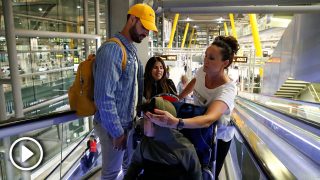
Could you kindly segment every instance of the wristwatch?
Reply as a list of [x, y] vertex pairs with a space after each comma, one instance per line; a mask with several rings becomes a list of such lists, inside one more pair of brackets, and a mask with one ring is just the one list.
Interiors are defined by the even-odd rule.
[[184, 127], [184, 122], [182, 118], [179, 118], [179, 120], [177, 126], [177, 130], [182, 130]]

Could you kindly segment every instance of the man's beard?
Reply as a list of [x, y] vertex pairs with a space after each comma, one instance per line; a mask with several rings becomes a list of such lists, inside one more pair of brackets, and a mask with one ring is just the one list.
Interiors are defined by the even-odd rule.
[[131, 37], [132, 41], [136, 42], [137, 43], [141, 43], [141, 42], [145, 37], [145, 35], [141, 34], [138, 33], [136, 27], [136, 22], [134, 26], [130, 28], [129, 33]]

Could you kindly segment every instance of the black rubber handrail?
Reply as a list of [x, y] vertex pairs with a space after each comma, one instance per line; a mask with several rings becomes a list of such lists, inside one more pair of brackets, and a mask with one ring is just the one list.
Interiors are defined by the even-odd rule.
[[[11, 118], [7, 120], [0, 120], [0, 129], [5, 128], [6, 128], [18, 125], [24, 125], [30, 123], [38, 122], [41, 121], [45, 121], [49, 119], [54, 119], [52, 118], [58, 119], [66, 116], [67, 115], [71, 115], [75, 114], [75, 111], [74, 111], [66, 110], [68, 111], [63, 111], [46, 114], [38, 116], [32, 116], [20, 118]], [[59, 121], [56, 122], [59, 123]], [[60, 124], [62, 122], [61, 120]]]
[[63, 123], [76, 120], [80, 118], [75, 114], [75, 111], [60, 111], [62, 112], [52, 113], [44, 115], [29, 117], [25, 117], [17, 119], [11, 119], [3, 121], [0, 124], [0, 138], [9, 137], [14, 135], [18, 135], [35, 130], [48, 127], [53, 125], [57, 125]]

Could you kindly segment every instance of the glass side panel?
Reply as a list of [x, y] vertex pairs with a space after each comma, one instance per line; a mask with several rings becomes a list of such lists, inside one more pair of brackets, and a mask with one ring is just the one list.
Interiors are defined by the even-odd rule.
[[[86, 138], [89, 132], [89, 121], [86, 119], [75, 119], [75, 120], [65, 123], [35, 130], [16, 136], [7, 137], [0, 140], [0, 179], [6, 180], [7, 179], [46, 179], [49, 174], [53, 174], [60, 179], [60, 174], [63, 176], [66, 170], [63, 169], [64, 173], [60, 173], [60, 168], [58, 168], [59, 163], [75, 148], [78, 147], [79, 142], [85, 139], [82, 144], [82, 153], [86, 146]], [[41, 155], [40, 147], [30, 139], [22, 139], [25, 138], [31, 138], [38, 142], [43, 152], [43, 158], [39, 165], [36, 165]], [[12, 161], [14, 161], [18, 167], [27, 168], [34, 166], [36, 166], [33, 170], [22, 170], [13, 165]], [[79, 159], [68, 159], [68, 163], [73, 163]], [[10, 158], [11, 154], [13, 158]]]
[[[22, 100], [24, 109], [55, 98], [65, 95], [72, 84], [74, 80], [75, 74], [79, 63], [85, 59], [84, 54], [84, 50], [82, 49], [84, 41], [83, 39], [53, 38], [20, 38], [16, 37], [17, 45], [17, 55], [18, 65], [21, 81]], [[7, 114], [11, 114], [14, 113], [13, 99], [12, 92], [12, 88], [10, 84], [3, 84], [5, 95]], [[0, 62], [1, 73], [0, 74], [1, 78], [6, 79], [10, 78], [10, 69], [6, 51], [0, 53], [2, 59]], [[89, 41], [90, 45], [90, 52], [94, 52], [95, 46], [93, 46], [94, 41]], [[43, 111], [43, 107], [40, 113], [48, 113], [56, 110], [51, 107], [51, 111]], [[28, 111], [26, 115], [30, 114]]]

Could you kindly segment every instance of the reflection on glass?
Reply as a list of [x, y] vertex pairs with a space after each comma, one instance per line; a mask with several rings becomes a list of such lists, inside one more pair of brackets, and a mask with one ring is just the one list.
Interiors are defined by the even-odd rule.
[[319, 123], [320, 123], [320, 104], [304, 102], [302, 101], [297, 101], [288, 99], [278, 98], [270, 96], [265, 96], [256, 94], [252, 94], [243, 92], [239, 92], [239, 96], [253, 101], [279, 111], [295, 116]]
[[[89, 124], [88, 120], [78, 119], [73, 121], [44, 128], [32, 131], [19, 135], [17, 135], [0, 139], [0, 150], [1, 148], [0, 157], [0, 179], [10, 179], [13, 177], [17, 177], [17, 179], [25, 177], [26, 173], [18, 169], [13, 166], [10, 161], [6, 161], [5, 159], [9, 154], [9, 149], [12, 143], [16, 140], [22, 137], [30, 137], [34, 139], [40, 143], [44, 153], [43, 159], [40, 165], [31, 171], [27, 172], [27, 176], [29, 176], [33, 179], [46, 179], [49, 174], [52, 176], [58, 177], [60, 180], [60, 168], [56, 168], [63, 159], [78, 146], [79, 142], [80, 142], [88, 135], [89, 131]], [[33, 163], [39, 159], [35, 158], [39, 152], [32, 147], [28, 144], [27, 148], [33, 151], [34, 155], [28, 160], [27, 165]], [[13, 158], [17, 161], [20, 166], [21, 159], [19, 153]], [[72, 164], [79, 159], [77, 158], [73, 159], [68, 159], [68, 162]], [[81, 144], [82, 150], [86, 147], [86, 142]], [[17, 146], [19, 149], [13, 151], [19, 152], [20, 146]], [[61, 168], [64, 172], [68, 170]], [[57, 169], [57, 170], [52, 173], [53, 169]], [[80, 155], [83, 153], [77, 153]], [[64, 174], [62, 172], [62, 177]]]

